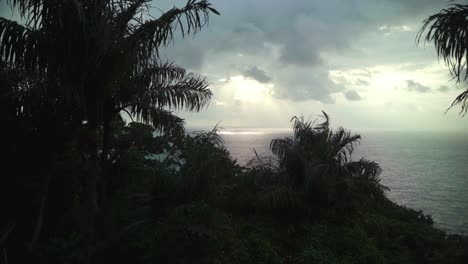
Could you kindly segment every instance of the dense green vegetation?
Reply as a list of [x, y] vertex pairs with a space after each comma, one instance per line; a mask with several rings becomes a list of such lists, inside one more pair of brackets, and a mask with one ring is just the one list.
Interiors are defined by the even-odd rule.
[[[174, 8], [155, 19], [148, 14], [150, 6], [146, 0], [12, 0], [7, 2], [19, 12], [24, 24], [0, 17], [0, 92], [2, 172], [0, 179], [0, 263], [359, 263], [466, 263], [468, 259], [468, 238], [455, 235], [448, 235], [433, 227], [431, 218], [420, 212], [394, 204], [385, 197], [386, 187], [379, 182], [380, 166], [371, 160], [350, 158], [359, 137], [342, 128], [333, 131], [325, 112], [321, 124], [294, 117], [292, 136], [271, 141], [272, 158], [256, 154], [245, 168], [231, 158], [216, 130], [209, 132], [186, 133], [183, 121], [172, 110], [198, 111], [208, 103], [211, 93], [204, 79], [174, 64], [160, 61], [159, 48], [174, 40], [174, 33], [179, 32], [184, 36], [197, 32], [206, 25], [210, 14], [219, 14], [207, 0], [189, 0], [183, 8]], [[134, 120], [127, 124], [122, 115]]]
[[[342, 129], [332, 131], [326, 116], [324, 123], [316, 124], [295, 119], [293, 137], [271, 141], [274, 157], [256, 156], [247, 167], [240, 167], [229, 155], [216, 131], [193, 133], [175, 137], [155, 136], [153, 127], [139, 123], [126, 123], [120, 119], [116, 121], [113, 137], [115, 143], [111, 151], [110, 179], [107, 199], [103, 201], [96, 225], [97, 239], [94, 258], [96, 262], [130, 263], [465, 263], [468, 258], [468, 238], [456, 235], [449, 235], [433, 227], [432, 219], [420, 212], [394, 204], [384, 196], [385, 187], [379, 183], [380, 168], [376, 163], [364, 160], [350, 160], [353, 145], [359, 138]], [[31, 218], [37, 210], [42, 185], [37, 173], [22, 174], [23, 178], [2, 177], [2, 201], [9, 210], [8, 218], [2, 218], [2, 226], [14, 225], [3, 245], [11, 263], [17, 262], [38, 261], [46, 263], [78, 263], [82, 261], [82, 245], [86, 243], [80, 227], [79, 202], [82, 172], [78, 149], [67, 148], [50, 170], [52, 174], [43, 229], [38, 245], [32, 249], [28, 245], [35, 218]], [[22, 204], [9, 202], [23, 200]]]

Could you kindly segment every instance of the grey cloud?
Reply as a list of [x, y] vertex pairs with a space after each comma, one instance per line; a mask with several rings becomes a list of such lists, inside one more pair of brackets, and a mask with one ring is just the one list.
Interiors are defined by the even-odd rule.
[[362, 97], [354, 90], [349, 90], [345, 92], [344, 93], [345, 98], [349, 100], [350, 101], [357, 101], [362, 100]]
[[440, 92], [441, 92], [445, 93], [449, 91], [449, 87], [444, 85], [442, 86], [440, 86], [438, 90]]
[[304, 66], [308, 66], [321, 65], [323, 62], [319, 55], [317, 50], [310, 45], [304, 45], [304, 43], [297, 39], [292, 39], [282, 47], [280, 60], [286, 64], [294, 64]]
[[410, 92], [413, 92], [426, 93], [431, 91], [431, 88], [428, 87], [423, 85], [422, 84], [412, 80], [408, 80], [406, 81], [407, 85], [406, 89]]
[[465, 90], [466, 88], [466, 86], [464, 85], [460, 85], [450, 86], [450, 87], [446, 85], [443, 85], [441, 86], [437, 89], [440, 92], [446, 93], [453, 89], [454, 90]]
[[[188, 39], [182, 41], [176, 40], [176, 44], [182, 43], [180, 47], [188, 45], [187, 49], [180, 48], [171, 54], [177, 63], [190, 66], [197, 70], [203, 69], [208, 75], [220, 75], [226, 73], [226, 65], [233, 63], [240, 65], [270, 65], [275, 68], [274, 84], [277, 97], [293, 100], [302, 100], [313, 99], [325, 102], [333, 102], [332, 95], [340, 87], [329, 79], [327, 71], [339, 67], [350, 67], [354, 62], [361, 67], [368, 59], [372, 65], [414, 60], [405, 52], [390, 55], [387, 45], [381, 46], [380, 38], [372, 39], [373, 42], [358, 42], [363, 36], [368, 39], [368, 32], [375, 32], [381, 25], [396, 26], [420, 24], [423, 18], [437, 11], [447, 5], [436, 0], [362, 0], [348, 1], [336, 0], [322, 1], [296, 0], [293, 4], [280, 0], [240, 0], [238, 1], [217, 1], [212, 3], [223, 15], [211, 17], [210, 25], [186, 45]], [[247, 73], [238, 68], [238, 72], [262, 82], [272, 82], [271, 76], [257, 72]], [[310, 68], [320, 68], [320, 75], [295, 74], [293, 69], [297, 67]], [[410, 44], [414, 48], [414, 37], [412, 36], [409, 44], [402, 43], [397, 34], [387, 41], [399, 43], [398, 48], [407, 51]], [[408, 84], [408, 90], [424, 92], [424, 87]], [[357, 80], [357, 85], [369, 85], [364, 75], [361, 80]], [[376, 53], [370, 53], [365, 49], [370, 49], [378, 46]], [[335, 56], [336, 60], [330, 60], [330, 55]], [[410, 12], [417, 12], [419, 16], [414, 16]], [[210, 58], [210, 64], [206, 63], [206, 58]], [[201, 47], [197, 49], [192, 46]]]
[[278, 81], [275, 85], [274, 92], [274, 96], [280, 99], [286, 99], [296, 101], [316, 100], [328, 104], [334, 103], [335, 101], [331, 94], [342, 91], [343, 87], [333, 82], [330, 78], [326, 69], [322, 68], [290, 67], [286, 69], [278, 72]]
[[219, 37], [207, 44], [209, 48], [212, 48], [215, 52], [224, 53], [234, 53], [257, 54], [261, 54], [266, 55], [269, 51], [265, 46], [265, 44], [268, 40], [265, 35], [262, 29], [250, 23], [246, 23], [248, 24], [239, 25], [232, 28], [228, 28], [222, 31]]
[[[220, 24], [213, 30], [219, 32], [216, 41], [211, 41], [210, 46], [218, 52], [241, 52], [256, 55], [260, 52], [268, 51], [265, 47], [266, 42], [281, 48], [280, 57], [282, 64], [309, 65], [317, 65], [321, 63], [320, 53], [325, 50], [344, 49], [349, 46], [349, 40], [365, 30], [362, 13], [363, 11], [353, 5], [348, 5], [336, 0], [321, 2], [299, 0], [292, 4], [288, 4], [283, 1], [275, 0], [257, 0], [253, 1], [239, 1], [219, 2], [218, 9], [223, 15], [226, 25]], [[330, 17], [329, 12], [335, 14]]]
[[184, 40], [183, 44], [179, 42], [172, 46], [167, 47], [162, 53], [166, 60], [173, 61], [178, 65], [193, 70], [197, 70], [197, 71], [201, 69], [204, 63], [205, 58], [205, 54], [200, 45], [193, 43], [195, 41]]
[[252, 78], [256, 80], [261, 83], [268, 83], [272, 80], [270, 76], [267, 75], [265, 71], [261, 69], [256, 66], [253, 66], [247, 69], [248, 70], [243, 71], [243, 75], [246, 77]]
[[369, 84], [369, 82], [365, 80], [361, 79], [357, 79], [359, 80], [356, 80], [355, 84], [361, 86], [368, 86]]
[[392, 0], [397, 6], [399, 8], [406, 14], [412, 15], [419, 14], [424, 14], [428, 11], [431, 11], [439, 9], [447, 6], [448, 1], [434, 0]]

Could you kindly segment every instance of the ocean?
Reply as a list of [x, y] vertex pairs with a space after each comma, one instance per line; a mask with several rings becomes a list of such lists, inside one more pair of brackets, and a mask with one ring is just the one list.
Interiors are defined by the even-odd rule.
[[[436, 226], [448, 232], [468, 235], [468, 134], [459, 133], [429, 132], [373, 132], [359, 132], [362, 137], [360, 144], [356, 146], [352, 157], [357, 160], [361, 157], [378, 162], [383, 170], [381, 175], [382, 183], [391, 189], [386, 194], [390, 199], [399, 204], [418, 210], [422, 210], [427, 214], [431, 215]], [[254, 157], [253, 148], [259, 153], [270, 154], [269, 145], [271, 139], [283, 137], [289, 135], [284, 131], [254, 130], [239, 129], [232, 131], [221, 131], [226, 147], [239, 164], [245, 165], [247, 161]]]

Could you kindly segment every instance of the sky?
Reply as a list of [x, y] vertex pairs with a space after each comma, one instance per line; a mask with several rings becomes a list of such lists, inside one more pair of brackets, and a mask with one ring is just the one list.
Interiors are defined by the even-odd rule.
[[[219, 122], [222, 127], [289, 127], [291, 116], [316, 117], [323, 110], [329, 114], [333, 124], [355, 129], [410, 130], [467, 130], [468, 120], [459, 116], [459, 108], [454, 108], [445, 114], [452, 101], [463, 90], [451, 78], [443, 62], [439, 63], [433, 45], [417, 45], [416, 36], [424, 19], [449, 5], [444, 0], [296, 0], [292, 1], [276, 0], [211, 0], [214, 6], [222, 16], [211, 16], [209, 26], [192, 38], [178, 40], [163, 53], [178, 64], [207, 77], [214, 95], [208, 108], [196, 114], [181, 113], [189, 126], [213, 126]], [[156, 6], [167, 1], [153, 1]], [[182, 5], [185, 1], [176, 1], [176, 5]]]
[[[188, 127], [212, 127], [219, 123], [221, 127], [289, 128], [292, 115], [313, 119], [323, 111], [329, 113], [333, 124], [352, 129], [387, 130], [452, 130], [459, 131], [468, 129], [468, 120], [458, 115], [460, 109], [456, 107], [445, 113], [455, 97], [463, 90], [452, 80], [445, 65], [438, 61], [433, 45], [416, 44], [416, 36], [424, 19], [449, 5], [445, 0], [266, 0], [211, 0], [212, 5], [220, 12], [221, 16], [211, 15], [209, 25], [193, 37], [176, 37], [175, 42], [161, 51], [162, 57], [206, 77], [214, 94], [209, 106], [198, 113], [179, 113], [186, 121]], [[173, 6], [183, 6], [187, 1], [153, 0], [152, 14], [156, 17]], [[5, 16], [9, 11], [2, 7], [0, 15]]]

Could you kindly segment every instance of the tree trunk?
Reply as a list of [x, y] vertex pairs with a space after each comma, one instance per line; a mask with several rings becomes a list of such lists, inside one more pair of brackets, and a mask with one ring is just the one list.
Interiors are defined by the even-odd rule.
[[8, 264], [8, 260], [6, 248], [3, 248], [4, 262], [6, 264]]
[[48, 175], [44, 191], [41, 198], [38, 215], [37, 217], [36, 224], [30, 245], [30, 249], [34, 249], [40, 236], [42, 230], [45, 213], [45, 209], [48, 195], [49, 191], [49, 187], [51, 179], [51, 175], [49, 173]]
[[99, 132], [97, 125], [90, 124], [85, 129], [81, 139], [80, 148], [83, 150], [85, 166], [83, 204], [83, 222], [82, 231], [85, 236], [85, 246], [84, 250], [85, 256], [84, 263], [90, 264], [92, 261], [96, 240], [96, 219], [99, 209], [98, 196], [98, 183], [100, 172], [100, 165], [98, 151], [98, 145], [97, 141]]
[[99, 167], [98, 156], [96, 152], [95, 154], [91, 156], [88, 162], [89, 164], [86, 183], [87, 195], [87, 202], [88, 218], [87, 225], [88, 229], [86, 233], [87, 237], [87, 263], [90, 264], [94, 253], [94, 247], [96, 243], [96, 232], [95, 228], [96, 224], [96, 218], [99, 210], [98, 201], [98, 183]]
[[108, 193], [109, 175], [110, 166], [109, 161], [109, 157], [111, 146], [112, 128], [111, 123], [111, 119], [106, 118], [104, 122], [103, 131], [103, 143], [102, 147], [101, 166], [102, 170], [100, 179], [101, 193], [101, 203], [105, 203]]

